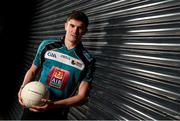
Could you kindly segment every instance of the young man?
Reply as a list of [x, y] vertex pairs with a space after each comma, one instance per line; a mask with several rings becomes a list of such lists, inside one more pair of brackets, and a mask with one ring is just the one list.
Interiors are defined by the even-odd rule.
[[[73, 11], [68, 17], [65, 24], [65, 29], [66, 33], [64, 37], [59, 40], [44, 40], [40, 45], [32, 65], [26, 74], [18, 94], [19, 102], [24, 107], [21, 96], [21, 92], [24, 86], [33, 79], [37, 72], [41, 67], [41, 73], [39, 81], [46, 85], [50, 92], [50, 100], [41, 100], [45, 102], [45, 105], [41, 106], [34, 106], [28, 109], [24, 108], [22, 119], [67, 119], [67, 115], [70, 106], [74, 106], [83, 104], [86, 100], [91, 83], [93, 79], [93, 75], [95, 68], [95, 60], [82, 45], [81, 40], [82, 36], [87, 32], [88, 23], [88, 18], [83, 12], [77, 11]], [[77, 89], [77, 93], [75, 93]]]

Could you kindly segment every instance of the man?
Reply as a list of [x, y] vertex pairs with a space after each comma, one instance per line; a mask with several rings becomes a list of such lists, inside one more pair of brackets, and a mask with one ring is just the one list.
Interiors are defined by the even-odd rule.
[[[50, 100], [45, 100], [44, 98], [45, 105], [41, 106], [34, 106], [28, 109], [24, 108], [22, 119], [67, 119], [67, 115], [70, 106], [74, 106], [83, 104], [86, 100], [91, 83], [93, 79], [93, 73], [95, 69], [95, 60], [82, 45], [81, 40], [82, 36], [87, 32], [88, 23], [88, 18], [83, 12], [77, 11], [73, 11], [68, 17], [65, 24], [65, 29], [66, 33], [64, 37], [59, 40], [44, 40], [40, 45], [32, 65], [25, 75], [24, 80], [22, 84], [18, 94], [19, 102], [24, 107], [21, 96], [21, 92], [23, 88], [28, 82], [32, 81], [38, 71], [41, 70], [41, 73], [39, 81], [48, 86], [50, 93]], [[77, 89], [77, 94], [76, 92]]]

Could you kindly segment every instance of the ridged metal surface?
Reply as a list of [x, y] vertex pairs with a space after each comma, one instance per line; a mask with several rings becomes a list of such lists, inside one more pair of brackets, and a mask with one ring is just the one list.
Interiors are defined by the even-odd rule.
[[180, 0], [97, 0], [84, 0], [74, 1], [66, 0], [62, 1], [56, 0], [38, 0], [37, 3], [34, 18], [33, 18], [30, 38], [27, 44], [27, 49], [25, 53], [25, 71], [30, 65], [34, 56], [39, 43], [44, 39], [49, 38], [59, 38], [60, 35], [64, 34], [64, 24], [66, 16], [73, 10], [83, 10], [89, 17], [90, 19], [89, 32], [84, 36], [83, 41], [84, 45], [94, 54], [97, 60], [96, 64], [97, 68], [89, 102], [80, 107], [72, 108], [68, 119], [109, 119], [132, 120], [163, 120], [180, 119]]

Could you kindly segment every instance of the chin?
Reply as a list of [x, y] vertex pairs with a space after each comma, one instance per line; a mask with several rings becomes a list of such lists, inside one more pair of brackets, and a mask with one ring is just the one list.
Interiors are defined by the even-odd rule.
[[74, 39], [70, 39], [69, 41], [73, 43], [74, 43], [78, 40]]

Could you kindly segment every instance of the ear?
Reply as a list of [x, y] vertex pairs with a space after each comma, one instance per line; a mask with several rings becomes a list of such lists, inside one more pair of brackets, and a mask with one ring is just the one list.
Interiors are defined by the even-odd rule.
[[67, 30], [67, 23], [66, 21], [64, 25], [65, 31]]

